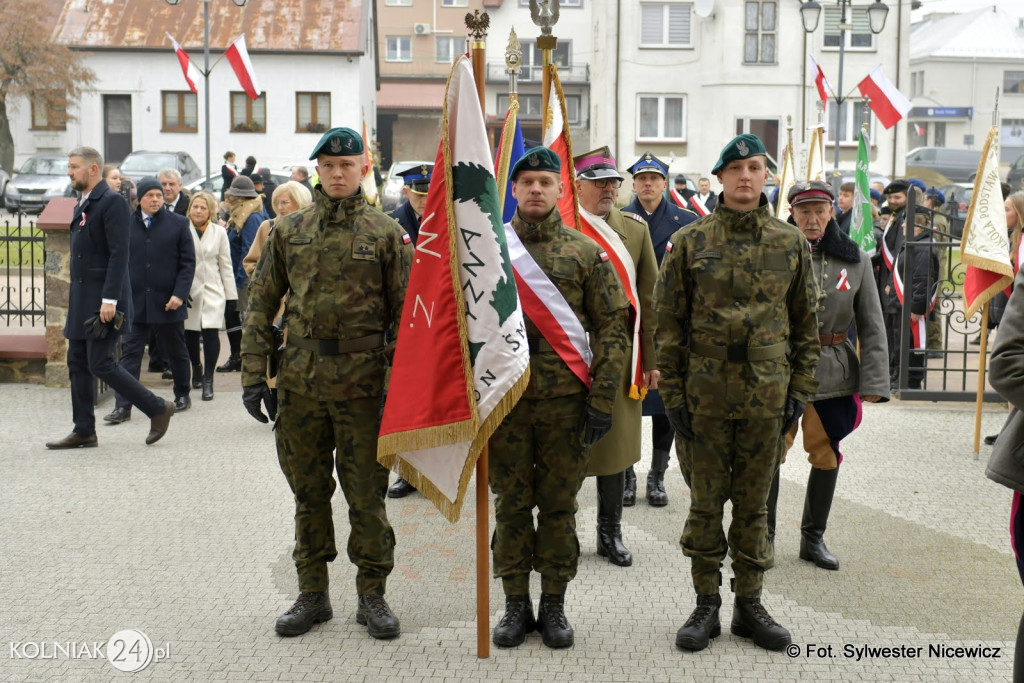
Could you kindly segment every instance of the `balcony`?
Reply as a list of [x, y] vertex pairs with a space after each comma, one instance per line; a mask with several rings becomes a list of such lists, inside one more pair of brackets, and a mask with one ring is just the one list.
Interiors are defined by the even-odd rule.
[[[589, 63], [575, 63], [571, 65], [559, 67], [558, 72], [562, 83], [566, 85], [572, 84], [581, 85], [588, 85], [590, 81]], [[507, 83], [508, 77], [504, 61], [488, 61], [487, 66], [487, 82], [491, 84]], [[542, 66], [523, 65], [518, 79], [519, 83], [542, 83]]]

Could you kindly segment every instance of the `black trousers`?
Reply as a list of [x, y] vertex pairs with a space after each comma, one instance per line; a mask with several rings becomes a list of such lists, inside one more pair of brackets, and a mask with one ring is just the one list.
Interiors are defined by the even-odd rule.
[[204, 376], [211, 379], [214, 375], [214, 370], [220, 354], [220, 347], [219, 330], [215, 328], [204, 328], [200, 331], [186, 330], [185, 335], [186, 344], [192, 365], [197, 366], [203, 361], [200, 357], [200, 336], [202, 339], [203, 354], [205, 359]]
[[123, 396], [127, 405], [134, 405], [149, 417], [159, 414], [164, 408], [164, 401], [142, 385], [136, 377], [114, 362], [114, 351], [121, 335], [109, 335], [105, 340], [69, 340], [67, 358], [71, 386], [74, 432], [86, 436], [95, 434], [94, 404], [95, 400], [95, 379], [100, 379], [116, 391], [118, 396]]
[[[150, 324], [133, 322], [131, 331], [124, 337], [120, 366], [132, 376], [137, 379], [140, 373], [142, 356], [149, 337], [151, 327], [155, 332], [158, 342], [173, 377], [175, 398], [188, 396], [190, 389], [191, 365], [184, 337], [184, 321], [179, 322]], [[132, 402], [118, 391], [115, 395], [117, 408], [129, 408]]]

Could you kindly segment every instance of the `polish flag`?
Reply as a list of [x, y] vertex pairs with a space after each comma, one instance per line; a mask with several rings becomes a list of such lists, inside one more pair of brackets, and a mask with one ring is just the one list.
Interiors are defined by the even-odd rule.
[[857, 86], [862, 95], [869, 98], [869, 106], [887, 130], [909, 113], [912, 107], [911, 103], [884, 74], [882, 66], [880, 64], [862, 80]]
[[178, 60], [183, 72], [184, 77], [188, 84], [191, 92], [197, 93], [197, 88], [196, 83], [201, 77], [201, 73], [195, 65], [191, 61], [186, 52], [169, 33], [165, 33], [171, 41], [175, 50]]
[[828, 100], [828, 90], [831, 89], [827, 82], [825, 75], [821, 67], [812, 55], [808, 54], [811, 70], [811, 75], [813, 79], [820, 99], [823, 103], [827, 104]]
[[231, 65], [242, 88], [251, 99], [256, 100], [262, 92], [257, 83], [255, 73], [246, 48], [245, 35], [241, 34], [226, 50], [225, 55]]

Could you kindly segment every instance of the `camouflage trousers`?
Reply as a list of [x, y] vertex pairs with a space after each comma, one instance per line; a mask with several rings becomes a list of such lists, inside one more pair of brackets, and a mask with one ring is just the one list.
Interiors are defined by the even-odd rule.
[[384, 594], [387, 577], [393, 568], [395, 537], [387, 517], [385, 503], [389, 472], [376, 461], [376, 447], [379, 428], [379, 397], [334, 401], [323, 401], [279, 389], [279, 411], [275, 429], [280, 466], [295, 496], [295, 548], [293, 554], [301, 592], [326, 591], [329, 583], [327, 564], [337, 558], [331, 500], [335, 489], [335, 469], [348, 505], [350, 531], [347, 550], [350, 561], [357, 566], [356, 586], [359, 595]]
[[[491, 437], [489, 444], [489, 474], [492, 491], [496, 494], [495, 509], [496, 522], [492, 540], [494, 575], [501, 578], [505, 595], [528, 595], [531, 570], [536, 570], [542, 576], [542, 592], [561, 595], [576, 574], [579, 554], [579, 544], [576, 533], [577, 493], [584, 479], [588, 456], [580, 441], [576, 423], [585, 404], [586, 393], [547, 399], [521, 399]], [[538, 511], [536, 529], [533, 512], [535, 506]]]
[[[773, 553], [767, 538], [767, 500], [771, 482], [783, 451], [782, 418], [733, 420], [692, 414], [693, 442], [676, 436], [676, 447], [682, 473], [691, 493], [691, 504], [680, 542], [684, 555], [691, 558], [693, 585], [698, 595], [718, 594], [721, 581], [721, 565], [728, 551], [731, 555], [736, 597], [758, 597], [761, 591], [764, 571], [773, 566]], [[727, 540], [723, 528], [724, 504], [732, 500], [732, 519]]]

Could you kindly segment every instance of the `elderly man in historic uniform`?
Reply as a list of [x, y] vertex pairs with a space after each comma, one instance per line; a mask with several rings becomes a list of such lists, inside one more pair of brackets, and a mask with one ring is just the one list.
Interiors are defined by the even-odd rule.
[[[817, 391], [802, 416], [802, 441], [812, 467], [808, 478], [801, 527], [800, 558], [827, 570], [839, 570], [839, 560], [828, 550], [823, 538], [843, 457], [839, 442], [851, 433], [860, 422], [861, 401], [875, 403], [889, 400], [888, 358], [884, 322], [870, 259], [837, 223], [833, 206], [834, 193], [830, 185], [819, 181], [796, 183], [789, 191], [790, 222], [800, 228], [811, 248], [813, 280], [816, 285], [818, 333], [821, 354], [816, 370]], [[770, 541], [774, 544], [779, 477], [776, 472], [768, 503], [768, 531]], [[860, 352], [846, 334], [854, 323], [858, 334]], [[797, 429], [795, 424], [787, 435], [787, 448], [792, 445]]]
[[[501, 578], [507, 609], [492, 635], [494, 644], [504, 647], [520, 646], [527, 633], [539, 627], [545, 645], [552, 648], [572, 647], [575, 635], [564, 613], [564, 595], [577, 570], [579, 546], [575, 531], [576, 496], [586, 472], [589, 448], [611, 430], [627, 342], [626, 321], [628, 304], [609, 258], [594, 240], [563, 224], [556, 203], [563, 193], [558, 155], [543, 146], [528, 150], [510, 171], [518, 210], [505, 229], [514, 266], [524, 287], [529, 287], [546, 310], [544, 315], [525, 317], [530, 352], [530, 380], [524, 394], [490, 439], [490, 480], [495, 495], [495, 529], [492, 544], [495, 576]], [[536, 623], [529, 594], [531, 569], [541, 574], [541, 599]]]
[[576, 171], [580, 216], [592, 229], [591, 233], [608, 254], [631, 304], [630, 342], [626, 350], [627, 362], [623, 364], [618, 391], [614, 402], [612, 431], [591, 449], [587, 475], [596, 476], [598, 499], [597, 554], [620, 566], [631, 566], [633, 557], [622, 541], [621, 522], [626, 470], [639, 460], [641, 441], [642, 399], [648, 389], [657, 387], [653, 338], [655, 322], [651, 302], [658, 267], [647, 225], [637, 214], [618, 210], [613, 206], [623, 179], [609, 150], [606, 146], [574, 158]]
[[[375, 460], [386, 374], [394, 346], [385, 336], [400, 321], [412, 256], [410, 240], [398, 224], [367, 203], [359, 187], [365, 170], [361, 135], [346, 127], [327, 130], [312, 152], [320, 179], [312, 204], [278, 220], [251, 279], [249, 313], [244, 323], [242, 346], [243, 400], [247, 410], [260, 422], [267, 422], [261, 404], [277, 419], [275, 431], [279, 462], [295, 497], [295, 560], [300, 593], [294, 605], [276, 621], [276, 632], [286, 636], [298, 635], [333, 616], [328, 590], [328, 563], [337, 558], [331, 500], [335, 487], [335, 471], [346, 499], [350, 526], [348, 557], [356, 565], [357, 619], [375, 639], [399, 636], [400, 624], [384, 599], [387, 578], [393, 567], [394, 536], [384, 505], [389, 472]], [[266, 383], [268, 356], [277, 348], [273, 323], [286, 293], [285, 321], [287, 338], [277, 377], [278, 405]]]
[[[645, 221], [649, 230], [655, 255], [659, 266], [664, 257], [669, 238], [679, 229], [695, 221], [698, 217], [694, 212], [678, 206], [664, 197], [667, 186], [668, 165], [647, 151], [642, 157], [627, 170], [633, 175], [633, 189], [636, 196], [633, 202], [624, 208], [623, 213], [636, 215]], [[646, 487], [646, 501], [653, 507], [665, 507], [668, 503], [668, 496], [664, 486], [664, 474], [667, 470], [674, 433], [665, 414], [664, 404], [655, 385], [650, 387], [643, 401], [643, 415], [652, 417], [652, 436], [653, 452]], [[627, 469], [623, 505], [628, 507], [634, 505], [636, 500], [636, 477], [632, 466]]]
[[[656, 343], [665, 411], [677, 434], [676, 446], [682, 472], [691, 492], [691, 505], [681, 539], [683, 554], [689, 557], [698, 605], [676, 636], [677, 647], [699, 651], [720, 633], [719, 609], [722, 560], [731, 552], [735, 601], [731, 631], [766, 649], [780, 650], [791, 642], [789, 632], [771, 617], [760, 601], [764, 572], [773, 565], [772, 549], [767, 539], [766, 506], [770, 485], [783, 450], [784, 434], [796, 423], [815, 390], [814, 372], [819, 353], [812, 273], [807, 242], [798, 229], [773, 217], [762, 190], [768, 178], [766, 150], [758, 137], [745, 133], [728, 142], [713, 170], [724, 190], [713, 214], [676, 233], [670, 240], [654, 294], [658, 321]], [[727, 538], [722, 528], [725, 501], [732, 502], [732, 522]]]

